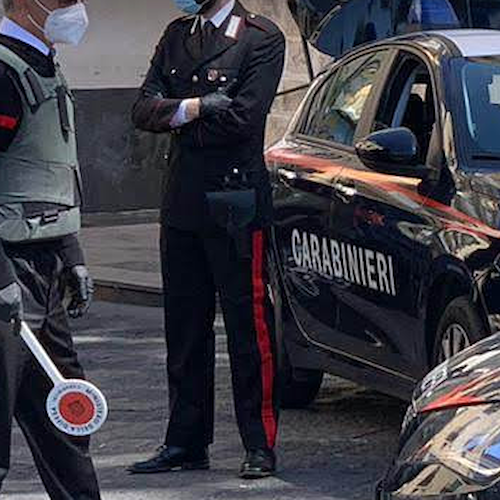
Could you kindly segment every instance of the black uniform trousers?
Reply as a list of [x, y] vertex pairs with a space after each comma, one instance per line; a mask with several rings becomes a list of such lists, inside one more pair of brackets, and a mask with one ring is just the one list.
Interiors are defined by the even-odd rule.
[[[71, 437], [58, 431], [50, 421], [46, 413], [45, 403], [53, 384], [40, 367], [19, 336], [13, 334], [4, 323], [0, 333], [0, 487], [8, 472], [10, 463], [11, 431], [14, 417], [22, 430], [30, 448], [42, 480], [51, 500], [100, 500], [100, 495], [96, 476], [89, 452], [89, 438]], [[61, 262], [55, 254], [42, 251], [35, 245], [24, 247], [18, 245], [14, 248], [6, 248], [7, 255], [12, 261], [23, 293], [24, 317], [65, 377], [82, 379], [84, 375], [75, 351], [65, 310], [62, 303]]]
[[260, 229], [251, 233], [252, 255], [242, 259], [232, 238], [222, 229], [200, 232], [184, 231], [164, 224], [162, 228], [162, 259], [165, 294], [166, 329], [170, 406], [170, 419], [166, 439], [167, 446], [195, 447], [208, 446], [213, 440], [214, 414], [214, 381], [215, 349], [214, 326], [217, 291], [219, 296], [228, 338], [236, 416], [243, 443], [246, 449], [273, 448], [276, 440], [278, 413], [273, 308], [268, 296], [266, 264], [266, 233]]

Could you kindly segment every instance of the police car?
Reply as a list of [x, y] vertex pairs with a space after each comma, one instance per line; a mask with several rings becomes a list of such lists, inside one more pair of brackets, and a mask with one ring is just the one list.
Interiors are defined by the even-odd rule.
[[497, 330], [500, 307], [500, 30], [459, 29], [415, 33], [363, 45], [337, 61], [315, 80], [283, 139], [267, 151], [267, 164], [273, 180], [275, 208], [273, 294], [277, 309], [277, 325], [284, 349], [282, 358], [286, 377], [284, 405], [301, 407], [313, 400], [321, 384], [322, 372], [330, 372], [403, 398], [409, 397], [417, 381], [434, 365]]

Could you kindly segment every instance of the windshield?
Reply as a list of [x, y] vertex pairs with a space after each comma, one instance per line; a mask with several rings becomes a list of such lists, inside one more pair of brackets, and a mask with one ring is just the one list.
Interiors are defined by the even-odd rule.
[[465, 107], [466, 121], [466, 128], [472, 142], [472, 149], [475, 155], [485, 155], [500, 156], [500, 55], [488, 57], [468, 59], [461, 65], [460, 76]]

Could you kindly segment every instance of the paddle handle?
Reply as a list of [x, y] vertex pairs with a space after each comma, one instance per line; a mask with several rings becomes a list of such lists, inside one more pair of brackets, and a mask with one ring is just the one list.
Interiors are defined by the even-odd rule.
[[20, 335], [27, 346], [54, 384], [57, 385], [64, 382], [64, 378], [56, 366], [32, 331], [25, 321], [21, 323]]

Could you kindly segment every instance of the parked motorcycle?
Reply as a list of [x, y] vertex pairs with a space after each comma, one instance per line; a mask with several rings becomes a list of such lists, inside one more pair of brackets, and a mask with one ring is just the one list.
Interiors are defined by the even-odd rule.
[[446, 361], [431, 372], [417, 388], [403, 423], [398, 456], [389, 470], [377, 487], [376, 500], [383, 500], [495, 500], [500, 499], [500, 333], [482, 341]]

